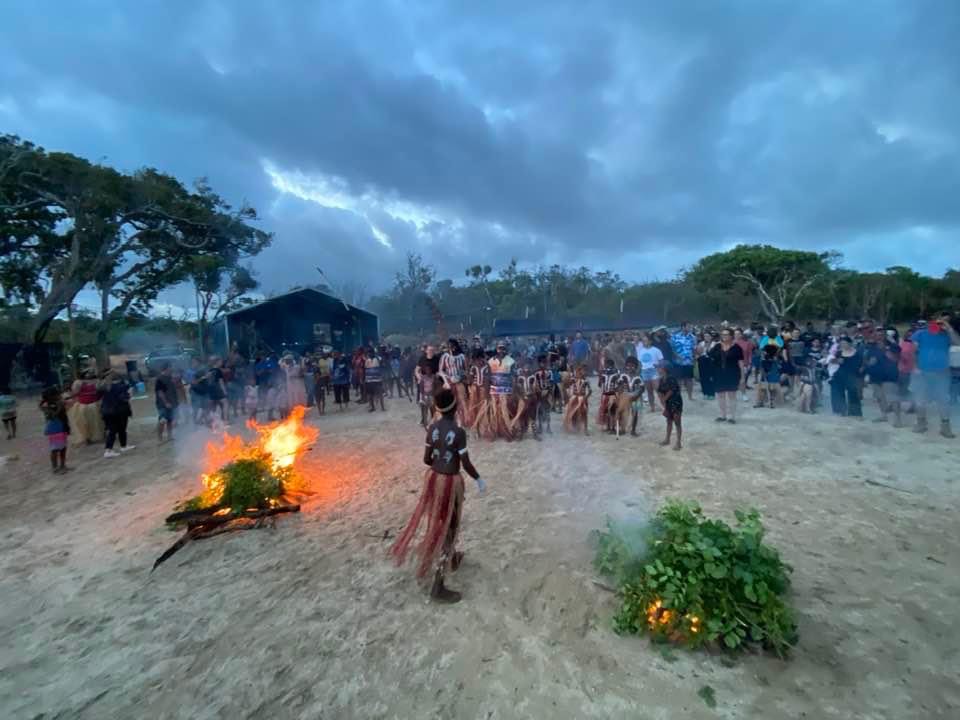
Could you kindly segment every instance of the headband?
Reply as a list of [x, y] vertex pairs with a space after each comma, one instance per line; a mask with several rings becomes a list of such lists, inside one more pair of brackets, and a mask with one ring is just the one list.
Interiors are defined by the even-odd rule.
[[448, 412], [456, 407], [457, 401], [455, 395], [448, 406], [440, 408], [438, 408], [439, 412], [444, 413]]

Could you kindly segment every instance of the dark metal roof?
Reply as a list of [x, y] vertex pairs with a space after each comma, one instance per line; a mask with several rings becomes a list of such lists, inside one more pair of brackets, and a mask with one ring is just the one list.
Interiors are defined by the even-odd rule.
[[267, 298], [265, 300], [224, 313], [222, 317], [237, 317], [271, 304], [275, 304], [289, 298], [296, 296], [306, 300], [311, 300], [335, 310], [343, 312], [363, 314], [375, 318], [375, 314], [361, 308], [348, 304], [332, 295], [313, 288], [300, 288]]
[[495, 324], [494, 336], [540, 335], [571, 333], [578, 331], [591, 332], [607, 332], [651, 328], [658, 325], [662, 322], [652, 316], [587, 317], [577, 318], [518, 318], [498, 319]]

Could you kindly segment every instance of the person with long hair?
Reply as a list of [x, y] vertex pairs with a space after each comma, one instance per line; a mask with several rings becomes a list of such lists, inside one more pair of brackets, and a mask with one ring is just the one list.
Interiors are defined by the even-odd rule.
[[715, 396], [715, 362], [711, 351], [718, 343], [718, 339], [712, 331], [704, 331], [700, 336], [695, 350], [697, 369], [703, 397], [712, 400]]
[[737, 394], [742, 382], [744, 363], [743, 350], [734, 340], [733, 332], [728, 328], [724, 328], [720, 334], [720, 341], [709, 350], [713, 376], [713, 389], [717, 396], [720, 413], [716, 420], [720, 422], [736, 423], [736, 418], [738, 401]]
[[862, 417], [862, 410], [859, 380], [862, 374], [863, 362], [862, 354], [854, 345], [853, 339], [848, 336], [842, 336], [839, 340], [837, 352], [830, 359], [829, 364], [833, 368], [830, 382], [831, 386], [831, 403], [834, 414], [858, 417]]
[[419, 499], [411, 517], [390, 551], [398, 567], [405, 561], [421, 524], [426, 521], [427, 527], [425, 535], [414, 550], [418, 560], [416, 574], [418, 578], [424, 578], [433, 570], [433, 577], [430, 596], [435, 602], [456, 603], [461, 599], [461, 594], [446, 587], [445, 580], [449, 572], [456, 572], [463, 562], [464, 554], [456, 548], [461, 527], [464, 489], [461, 467], [475, 482], [481, 495], [486, 487], [468, 454], [466, 431], [456, 421], [457, 398], [452, 390], [444, 388], [437, 393], [436, 400], [440, 418], [430, 424], [427, 430], [423, 461], [428, 467]]

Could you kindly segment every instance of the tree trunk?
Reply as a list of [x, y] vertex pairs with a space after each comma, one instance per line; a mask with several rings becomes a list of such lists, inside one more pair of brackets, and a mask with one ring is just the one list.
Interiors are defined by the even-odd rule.
[[108, 284], [100, 287], [101, 299], [101, 314], [96, 335], [97, 357], [98, 370], [101, 372], [109, 368], [108, 338], [110, 319], [110, 315], [109, 300], [112, 286]]
[[74, 278], [54, 282], [50, 291], [45, 297], [31, 323], [30, 330], [35, 345], [41, 344], [52, 322], [60, 312], [64, 310], [73, 300], [86, 283], [82, 280]]

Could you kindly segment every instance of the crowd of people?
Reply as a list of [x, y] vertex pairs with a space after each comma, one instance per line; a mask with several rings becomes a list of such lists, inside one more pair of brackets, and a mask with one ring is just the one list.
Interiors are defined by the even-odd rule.
[[[667, 421], [664, 443], [682, 448], [683, 399], [692, 400], [696, 382], [704, 399], [717, 399], [717, 422], [736, 424], [740, 407], [751, 400], [755, 408], [794, 405], [800, 413], [815, 413], [827, 407], [834, 414], [862, 419], [868, 390], [879, 412], [875, 420], [902, 427], [908, 414], [915, 414], [914, 431], [924, 433], [934, 415], [942, 437], [953, 438], [949, 406], [960, 398], [960, 336], [952, 316], [945, 314], [913, 323], [903, 331], [869, 321], [832, 323], [818, 330], [814, 324], [740, 327], [728, 325], [695, 328], [685, 322], [672, 332], [662, 325], [646, 332], [532, 338], [502, 340], [489, 347], [477, 336], [470, 341], [455, 337], [438, 346], [426, 343], [417, 348], [371, 343], [350, 353], [319, 351], [300, 355], [267, 353], [247, 359], [235, 347], [224, 357], [194, 358], [189, 368], [163, 367], [154, 385], [160, 441], [171, 440], [177, 423], [209, 424], [282, 419], [297, 405], [313, 406], [324, 415], [328, 396], [341, 412], [358, 403], [369, 412], [385, 411], [387, 398], [398, 398], [417, 404], [420, 425], [427, 428], [439, 415], [435, 398], [441, 390], [450, 390], [457, 399], [455, 417], [460, 426], [487, 440], [517, 440], [552, 433], [552, 415], [560, 415], [566, 432], [589, 434], [591, 419], [590, 402], [596, 392], [595, 426], [608, 433], [636, 435], [643, 412], [662, 413]], [[117, 371], [85, 372], [64, 391], [52, 387], [43, 393], [41, 403], [53, 471], [66, 472], [66, 446], [104, 443], [104, 457], [113, 458], [134, 448], [127, 438], [132, 380]], [[10, 390], [0, 389], [0, 414], [8, 440], [16, 436], [17, 403]]]
[[755, 408], [794, 406], [802, 413], [815, 413], [827, 406], [836, 415], [861, 418], [868, 389], [879, 412], [875, 420], [903, 427], [905, 414], [916, 414], [914, 432], [927, 433], [929, 416], [935, 413], [941, 436], [952, 439], [949, 404], [957, 402], [960, 388], [960, 335], [949, 313], [912, 323], [902, 335], [899, 329], [869, 321], [832, 323], [819, 330], [813, 324], [742, 328], [723, 323], [718, 327], [694, 328], [683, 322], [674, 333], [661, 325], [649, 332], [609, 334], [587, 340], [581, 332], [570, 338], [525, 338], [497, 343], [495, 350], [485, 350], [477, 337], [466, 354], [463, 340], [452, 339], [442, 347], [423, 346], [414, 370], [421, 422], [425, 427], [433, 415], [432, 397], [441, 388], [453, 389], [458, 399], [458, 421], [482, 438], [514, 440], [551, 432], [550, 414], [563, 412], [563, 425], [568, 432], [589, 432], [590, 399], [595, 390], [599, 396], [595, 424], [610, 434], [635, 433], [642, 411], [661, 412], [667, 419], [666, 443], [681, 448], [683, 399], [693, 400], [694, 383], [698, 381], [703, 398], [717, 400], [717, 422], [736, 424], [740, 405], [753, 399]]

